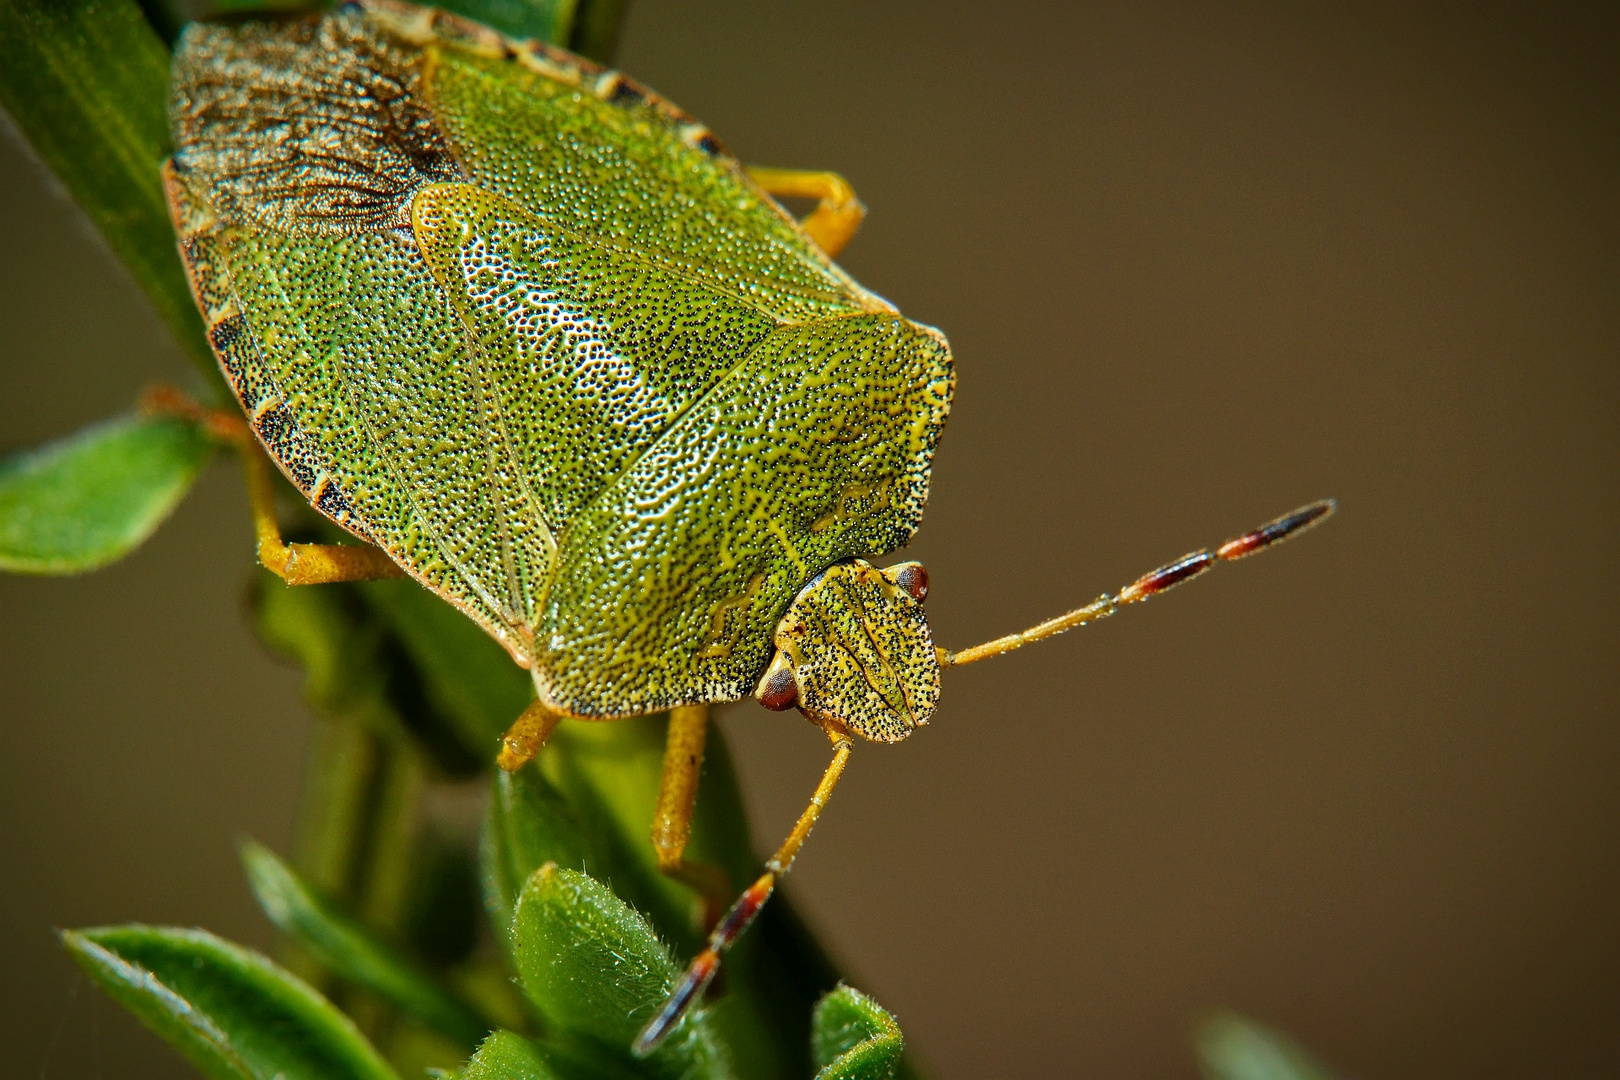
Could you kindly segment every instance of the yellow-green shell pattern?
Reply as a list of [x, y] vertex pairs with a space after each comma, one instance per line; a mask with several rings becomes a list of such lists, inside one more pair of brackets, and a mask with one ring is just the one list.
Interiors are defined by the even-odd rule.
[[772, 634], [794, 594], [835, 561], [901, 548], [917, 528], [953, 384], [950, 350], [940, 332], [909, 321], [834, 265], [702, 126], [629, 78], [542, 43], [516, 41], [457, 17], [388, 0], [372, 0], [301, 20], [188, 28], [176, 51], [171, 116], [177, 150], [165, 175], [182, 251], [217, 357], [262, 443], [312, 505], [473, 617], [533, 672], [540, 697], [565, 714], [601, 719], [746, 696], [772, 656]]

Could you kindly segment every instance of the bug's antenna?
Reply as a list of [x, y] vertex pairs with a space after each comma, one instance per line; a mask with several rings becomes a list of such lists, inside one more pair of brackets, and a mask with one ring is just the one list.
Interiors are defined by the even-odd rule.
[[1039, 624], [1025, 631], [1009, 635], [956, 652], [940, 649], [938, 654], [941, 667], [958, 666], [1002, 654], [1110, 615], [1123, 606], [1144, 600], [1203, 573], [1220, 561], [1231, 561], [1248, 556], [1305, 530], [1332, 514], [1336, 508], [1335, 500], [1327, 499], [1304, 506], [1223, 544], [1214, 551], [1201, 549], [1142, 576], [1115, 595], [1105, 594], [1090, 604]]

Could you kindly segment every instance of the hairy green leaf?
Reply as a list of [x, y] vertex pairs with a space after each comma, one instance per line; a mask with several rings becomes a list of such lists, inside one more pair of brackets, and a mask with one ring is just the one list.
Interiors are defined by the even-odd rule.
[[902, 1033], [896, 1021], [873, 1000], [850, 987], [842, 985], [817, 1003], [812, 1022], [812, 1058], [817, 1069], [816, 1080], [891, 1080], [899, 1067], [904, 1044]]
[[648, 924], [602, 884], [584, 874], [549, 864], [538, 869], [525, 884], [514, 915], [515, 956], [526, 993], [544, 1016], [555, 1025], [609, 1042], [628, 1045], [673, 985], [678, 969]]
[[550, 783], [533, 768], [514, 773], [498, 771], [490, 792], [481, 841], [481, 870], [486, 907], [493, 925], [501, 933], [509, 950], [512, 944], [512, 917], [521, 891], [531, 875], [546, 862], [594, 873], [612, 880], [598, 855], [597, 830], [586, 826]]
[[[685, 951], [700, 948], [702, 939], [693, 922], [695, 896], [689, 888], [660, 873], [650, 838], [667, 734], [667, 713], [655, 716], [608, 723], [562, 724], [548, 742], [540, 767], [580, 817], [603, 823], [614, 839], [613, 891], [645, 915], [663, 936]], [[687, 860], [719, 866], [739, 891], [760, 873], [734, 774], [719, 726], [711, 724]]]
[[435, 981], [430, 974], [392, 948], [333, 902], [315, 892], [269, 849], [248, 840], [241, 845], [241, 856], [252, 890], [271, 921], [298, 940], [314, 957], [340, 976], [374, 992], [394, 1006], [470, 1047], [482, 1040], [490, 1029], [473, 1011]]
[[128, 554], [158, 527], [188, 490], [214, 450], [214, 444], [193, 423], [174, 417], [123, 417], [97, 425], [72, 436], [0, 462], [0, 569], [37, 574], [70, 574], [97, 568]]
[[307, 985], [261, 955], [199, 930], [130, 925], [62, 932], [63, 941], [76, 961], [113, 997], [208, 1076], [233, 1080], [397, 1080], [394, 1073], [348, 1018]]
[[1210, 1080], [1330, 1080], [1331, 1074], [1290, 1038], [1234, 1013], [1218, 1013], [1200, 1022], [1195, 1033], [1195, 1045], [1204, 1075]]
[[[594, 1047], [629, 1066], [638, 1064], [628, 1054], [632, 1040], [665, 999], [679, 971], [647, 922], [603, 885], [587, 875], [548, 864], [536, 871], [524, 886], [514, 915], [515, 958], [526, 994], [547, 1022], [578, 1044]], [[680, 1025], [668, 1041], [638, 1066], [648, 1075], [671, 1077], [699, 1076], [717, 1079], [731, 1075], [703, 1014], [693, 1014]]]
[[160, 167], [169, 152], [167, 115], [168, 53], [133, 0], [0, 0], [0, 102], [36, 152], [58, 177], [147, 294], [209, 384], [217, 401], [229, 401], [184, 276], [160, 183]]
[[549, 1058], [537, 1045], [522, 1037], [507, 1031], [497, 1031], [487, 1039], [468, 1063], [462, 1074], [462, 1080], [572, 1080], [553, 1070]]
[[[635, 907], [679, 953], [690, 954], [702, 945], [702, 934], [694, 919], [695, 894], [659, 872], [650, 838], [667, 726], [665, 715], [608, 723], [564, 723], [554, 733], [540, 759], [541, 770], [580, 820], [591, 823], [605, 839], [589, 868], [609, 882], [617, 895]], [[806, 1076], [809, 1072], [810, 1013], [815, 1003], [838, 984], [838, 975], [794, 911], [789, 897], [779, 894], [770, 901], [754, 926], [728, 955], [725, 966], [727, 991], [708, 1012], [709, 1025], [728, 1046], [738, 1073], [754, 1078]], [[723, 869], [738, 891], [760, 873], [738, 785], [720, 725], [711, 725], [687, 859]]]

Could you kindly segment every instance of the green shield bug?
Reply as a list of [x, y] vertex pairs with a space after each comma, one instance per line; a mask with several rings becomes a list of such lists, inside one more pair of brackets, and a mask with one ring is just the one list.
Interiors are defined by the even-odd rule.
[[[842, 772], [856, 737], [896, 743], [928, 720], [938, 699], [941, 668], [985, 658], [1088, 622], [1302, 530], [1331, 512], [1331, 502], [1310, 505], [1211, 551], [1196, 552], [1034, 629], [956, 652], [935, 648], [922, 610], [929, 578], [916, 562], [877, 569], [864, 559], [906, 546], [918, 525], [954, 382], [951, 352], [942, 333], [910, 321], [831, 262], [865, 213], [847, 184], [832, 174], [743, 168], [702, 125], [624, 75], [534, 41], [514, 41], [461, 18], [391, 0], [368, 0], [295, 21], [190, 27], [176, 52], [171, 116], [177, 150], [164, 175], [184, 261], [219, 362], [240, 400], [261, 561], [294, 585], [407, 573], [475, 619], [532, 673], [537, 699], [506, 735], [499, 761], [510, 770], [530, 760], [560, 718], [603, 720], [672, 711], [653, 839], [661, 867], [706, 894], [714, 931], [636, 1047], [646, 1053], [675, 1026], [791, 864]], [[720, 916], [731, 886], [683, 860], [710, 705], [753, 695], [769, 709], [796, 708], [829, 736], [835, 754], [810, 804], [759, 880]], [[270, 459], [322, 513], [365, 545], [284, 545], [272, 512]], [[817, 210], [796, 222], [772, 196], [817, 197]]]

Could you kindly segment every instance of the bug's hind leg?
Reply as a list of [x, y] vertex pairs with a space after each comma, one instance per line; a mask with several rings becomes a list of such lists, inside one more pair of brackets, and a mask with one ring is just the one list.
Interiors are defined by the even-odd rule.
[[284, 543], [275, 514], [274, 467], [240, 413], [205, 407], [171, 386], [153, 386], [141, 395], [140, 407], [143, 412], [179, 416], [191, 421], [217, 439], [235, 446], [242, 454], [246, 471], [250, 507], [255, 529], [259, 562], [290, 585], [315, 584], [403, 577], [405, 572], [380, 549], [367, 544], [339, 545]]
[[402, 577], [405, 572], [380, 549], [366, 544], [341, 545], [290, 543], [283, 542], [275, 514], [273, 468], [268, 456], [250, 437], [241, 448], [246, 469], [250, 504], [257, 540], [257, 552], [260, 563], [290, 585], [320, 584]]
[[728, 876], [720, 867], [710, 864], [688, 862], [683, 855], [690, 835], [708, 728], [708, 705], [697, 705], [671, 709], [656, 808], [651, 833], [659, 869], [662, 873], [691, 887], [703, 900], [703, 926], [708, 931], [716, 925], [730, 896], [732, 887]]
[[733, 944], [747, 928], [773, 893], [776, 881], [789, 870], [799, 849], [811, 831], [844, 770], [853, 745], [849, 734], [841, 728], [830, 725], [825, 729], [834, 746], [834, 755], [807, 807], [785, 841], [766, 864], [766, 872], [739, 897], [711, 933], [706, 948], [695, 957], [661, 1009], [639, 1034], [631, 1049], [640, 1057], [649, 1054], [662, 1042], [701, 995], [719, 970], [721, 954]]
[[766, 192], [776, 197], [813, 198], [819, 200], [816, 208], [799, 223], [829, 258], [836, 257], [854, 235], [864, 218], [866, 210], [849, 183], [841, 176], [832, 172], [749, 167], [748, 173]]

